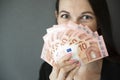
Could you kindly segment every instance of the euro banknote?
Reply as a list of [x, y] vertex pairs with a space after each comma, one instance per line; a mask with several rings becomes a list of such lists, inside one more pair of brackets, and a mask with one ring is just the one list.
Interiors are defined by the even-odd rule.
[[58, 25], [53, 25], [53, 26], [47, 29], [46, 30], [47, 33], [43, 36], [44, 44], [43, 43], [43, 48], [41, 54], [41, 58], [47, 62], [51, 65], [58, 62], [61, 58], [67, 54], [72, 53], [72, 59], [74, 59], [78, 60], [81, 64], [82, 65], [98, 60], [108, 56], [108, 54], [106, 46], [104, 41], [103, 36], [98, 34], [97, 31], [93, 32], [88, 26], [82, 25], [78, 25], [74, 23], [70, 22], [71, 23]]

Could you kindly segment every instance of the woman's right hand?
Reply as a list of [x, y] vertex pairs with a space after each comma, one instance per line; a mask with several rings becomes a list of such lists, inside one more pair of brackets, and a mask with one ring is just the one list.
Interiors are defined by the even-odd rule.
[[51, 80], [73, 80], [75, 73], [79, 70], [80, 66], [80, 63], [76, 60], [71, 59], [72, 55], [73, 54], [69, 54], [65, 55], [65, 56], [61, 58], [59, 62], [53, 65], [53, 68], [51, 73], [49, 77], [50, 79]]

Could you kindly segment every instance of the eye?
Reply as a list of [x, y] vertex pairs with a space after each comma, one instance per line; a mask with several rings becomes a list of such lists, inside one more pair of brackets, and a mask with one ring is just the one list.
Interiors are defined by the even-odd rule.
[[87, 15], [83, 15], [81, 18], [84, 20], [92, 19], [92, 16]]
[[69, 19], [71, 17], [67, 14], [61, 14], [60, 17], [64, 19]]
[[83, 21], [88, 21], [93, 19], [93, 16], [88, 15], [84, 15], [80, 17], [80, 20]]

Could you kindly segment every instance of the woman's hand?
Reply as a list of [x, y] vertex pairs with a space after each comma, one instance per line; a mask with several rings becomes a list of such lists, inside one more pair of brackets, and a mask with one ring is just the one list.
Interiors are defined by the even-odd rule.
[[74, 76], [74, 80], [100, 80], [101, 72], [102, 64], [102, 60], [98, 60], [93, 62], [92, 62], [85, 65], [82, 65], [78, 71]]
[[60, 61], [56, 64], [53, 65], [53, 69], [51, 73], [49, 78], [51, 79], [49, 80], [73, 80], [74, 76], [77, 72], [79, 70], [80, 64], [77, 60], [73, 60], [71, 59], [72, 55], [73, 54], [67, 54], [67, 55], [60, 59]]

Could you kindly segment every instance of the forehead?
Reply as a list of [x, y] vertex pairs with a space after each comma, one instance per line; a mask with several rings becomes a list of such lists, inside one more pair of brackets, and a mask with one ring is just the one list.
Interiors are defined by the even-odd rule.
[[93, 13], [93, 11], [90, 4], [88, 0], [60, 0], [59, 5], [59, 10], [63, 10], [74, 11], [72, 10], [77, 11], [81, 11], [79, 10], [87, 11], [85, 10], [89, 11], [92, 11]]

